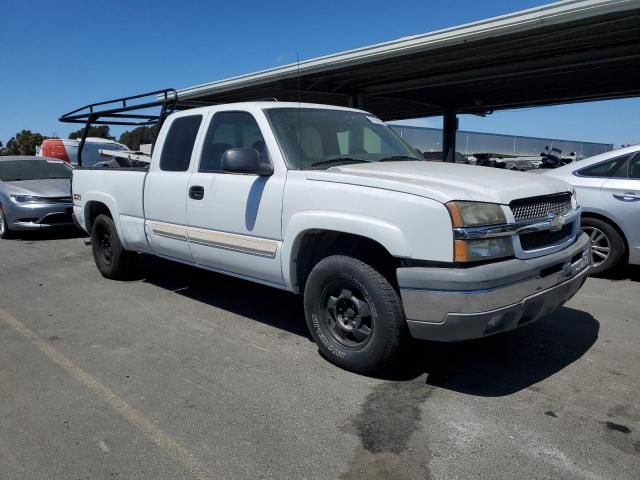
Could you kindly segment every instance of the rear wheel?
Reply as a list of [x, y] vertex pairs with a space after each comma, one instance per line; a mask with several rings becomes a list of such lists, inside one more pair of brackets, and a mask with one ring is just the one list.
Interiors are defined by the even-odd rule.
[[11, 234], [11, 231], [9, 230], [5, 215], [3, 210], [1, 206], [0, 207], [0, 237], [1, 239], [5, 239], [10, 238]]
[[109, 216], [101, 214], [95, 220], [92, 226], [92, 249], [95, 263], [98, 269], [103, 276], [110, 279], [122, 279], [127, 277], [131, 272], [133, 260], [133, 253], [125, 250], [120, 241], [114, 222]]
[[593, 261], [592, 272], [594, 276], [610, 274], [614, 272], [620, 265], [625, 255], [626, 251], [624, 240], [615, 228], [607, 222], [599, 219], [586, 217], [582, 219], [582, 231], [589, 235], [591, 242], [591, 249]]
[[346, 369], [368, 374], [374, 373], [388, 367], [400, 353], [403, 346], [409, 340], [400, 299], [397, 293], [385, 277], [368, 264], [351, 257], [336, 255], [323, 259], [312, 270], [307, 281], [304, 294], [305, 314], [308, 326], [312, 336], [324, 356], [334, 363]]

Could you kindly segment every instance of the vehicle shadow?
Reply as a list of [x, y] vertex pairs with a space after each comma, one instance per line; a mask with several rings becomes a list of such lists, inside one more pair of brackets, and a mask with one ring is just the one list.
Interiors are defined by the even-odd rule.
[[170, 290], [189, 298], [254, 320], [310, 339], [304, 316], [302, 297], [288, 292], [225, 275], [151, 256], [141, 255], [138, 266], [139, 278], [156, 286]]
[[12, 239], [18, 241], [42, 241], [51, 240], [70, 239], [87, 237], [88, 235], [84, 231], [72, 226], [70, 227], [63, 227], [46, 229], [29, 231], [16, 231], [12, 232]]
[[[599, 322], [588, 313], [563, 306], [553, 314], [532, 324], [511, 332], [473, 341], [450, 343], [415, 341], [412, 348], [397, 365], [376, 378], [400, 382], [411, 381], [427, 373], [427, 384], [470, 395], [490, 397], [508, 395], [529, 387], [557, 373], [584, 355], [598, 338]], [[302, 297], [269, 287], [150, 256], [141, 256], [140, 272], [144, 274], [144, 281], [203, 303], [238, 314], [311, 340], [304, 318]]]
[[620, 269], [619, 271], [612, 275], [606, 278], [613, 281], [627, 280], [636, 281], [636, 282], [640, 281], [640, 265], [626, 265], [625, 267]]
[[591, 314], [567, 307], [562, 307], [554, 313], [522, 328], [506, 333], [471, 341], [452, 343], [429, 342], [425, 341], [416, 342], [405, 360], [411, 366], [410, 370], [395, 370], [388, 378], [397, 380], [412, 379], [427, 373], [427, 384], [466, 394], [486, 397], [505, 396], [529, 387], [555, 374], [580, 358], [593, 346], [598, 337], [600, 324]]

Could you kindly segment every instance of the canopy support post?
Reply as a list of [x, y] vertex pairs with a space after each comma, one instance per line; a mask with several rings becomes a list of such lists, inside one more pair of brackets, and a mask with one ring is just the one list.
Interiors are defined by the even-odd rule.
[[444, 114], [443, 119], [443, 136], [442, 143], [443, 161], [450, 162], [455, 162], [456, 142], [456, 137], [458, 126], [458, 121], [456, 109], [447, 109]]
[[358, 90], [353, 90], [349, 99], [349, 107], [359, 109], [363, 108], [364, 102], [364, 96], [362, 92]]

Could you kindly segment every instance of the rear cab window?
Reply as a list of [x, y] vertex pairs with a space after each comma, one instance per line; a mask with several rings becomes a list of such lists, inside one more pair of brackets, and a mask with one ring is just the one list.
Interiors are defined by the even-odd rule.
[[183, 172], [188, 171], [195, 142], [202, 120], [202, 115], [191, 115], [177, 118], [172, 122], [168, 132], [164, 141], [160, 161], [160, 169], [163, 171]]

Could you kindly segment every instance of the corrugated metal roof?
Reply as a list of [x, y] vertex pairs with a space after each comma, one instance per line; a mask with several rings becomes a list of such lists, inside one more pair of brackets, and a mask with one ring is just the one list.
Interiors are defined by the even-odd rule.
[[[178, 90], [179, 100], [219, 103], [275, 97], [281, 100], [296, 101], [300, 92], [303, 101], [334, 104], [347, 106], [355, 103], [385, 119], [432, 115], [451, 108], [467, 112], [477, 112], [485, 110], [640, 95], [640, 41], [640, 0], [567, 0], [468, 24], [303, 61], [293, 64]], [[298, 79], [302, 87], [302, 92], [297, 91]], [[622, 75], [611, 75], [613, 69]]]

